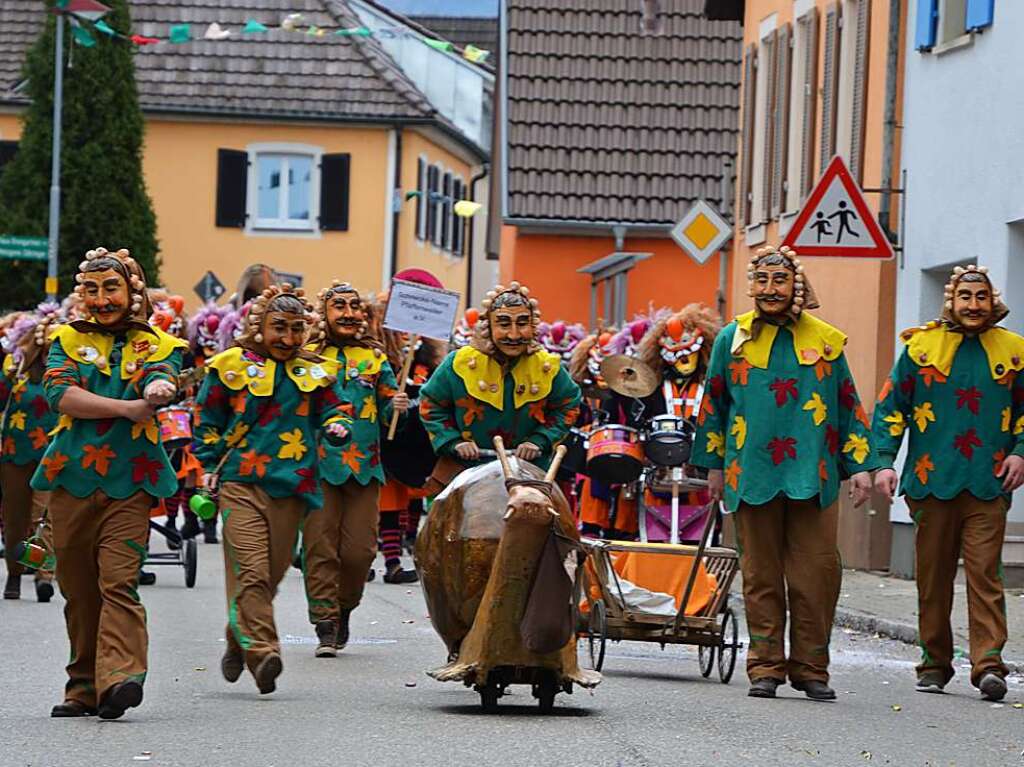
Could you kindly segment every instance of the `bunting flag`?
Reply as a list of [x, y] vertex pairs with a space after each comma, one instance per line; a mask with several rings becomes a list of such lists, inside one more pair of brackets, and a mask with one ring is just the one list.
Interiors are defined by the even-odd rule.
[[[72, 23], [72, 33], [76, 43], [89, 48], [97, 44], [92, 29], [111, 38], [129, 42], [140, 47], [164, 44], [177, 44], [224, 40], [234, 35], [233, 31], [215, 22], [210, 23], [201, 37], [193, 36], [190, 25], [186, 23], [169, 25], [166, 38], [122, 33], [110, 27], [102, 18], [111, 9], [96, 0], [57, 0], [56, 11], [68, 15]], [[406, 36], [420, 39], [425, 44], [436, 50], [457, 54], [471, 63], [483, 64], [490, 58], [490, 52], [473, 45], [467, 45], [461, 50], [449, 41], [422, 36], [408, 28], [400, 26], [373, 29], [363, 26], [344, 28], [326, 28], [306, 23], [301, 12], [286, 14], [279, 24], [267, 24], [250, 18], [237, 32], [243, 35], [256, 35], [278, 29], [318, 37], [330, 35], [346, 37], [378, 37], [384, 39], [393, 39]], [[84, 26], [83, 21], [92, 27]]]
[[454, 206], [454, 211], [456, 215], [462, 218], [469, 218], [473, 216], [482, 208], [482, 204], [474, 201], [466, 200], [458, 200]]

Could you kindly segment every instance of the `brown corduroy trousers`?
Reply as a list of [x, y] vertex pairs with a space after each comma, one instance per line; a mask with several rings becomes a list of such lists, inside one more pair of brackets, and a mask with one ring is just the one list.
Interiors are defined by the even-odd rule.
[[302, 519], [307, 507], [305, 501], [297, 497], [273, 498], [257, 485], [228, 481], [220, 487], [219, 506], [223, 522], [223, 546], [225, 561], [225, 580], [228, 616], [226, 639], [230, 650], [244, 656], [246, 666], [253, 673], [268, 654], [281, 652], [274, 618], [273, 603], [277, 588], [290, 566]]
[[906, 499], [915, 523], [919, 624], [922, 659], [916, 670], [919, 676], [927, 672], [938, 672], [948, 681], [954, 674], [952, 662], [954, 651], [950, 617], [959, 558], [962, 554], [966, 576], [972, 685], [977, 685], [983, 675], [990, 671], [1005, 677], [1008, 672], [1001, 655], [1008, 636], [1001, 562], [1001, 553], [1005, 534], [1008, 503], [1001, 497], [984, 501], [965, 491], [951, 500], [943, 500], [930, 496], [920, 500]]
[[[17, 562], [16, 554], [17, 545], [34, 534], [49, 503], [50, 491], [39, 491], [31, 489], [30, 480], [37, 467], [37, 461], [21, 465], [5, 462], [0, 465], [0, 487], [2, 491], [2, 506], [7, 573], [18, 575], [25, 573], [25, 568]], [[52, 525], [48, 518], [41, 531], [42, 542], [52, 551]], [[50, 581], [53, 577], [53, 571], [41, 569], [35, 572], [36, 580]]]
[[146, 556], [149, 514], [154, 499], [142, 490], [125, 499], [111, 498], [100, 490], [82, 499], [75, 497], [61, 487], [51, 492], [50, 508], [57, 565], [57, 580], [66, 601], [65, 616], [71, 649], [65, 698], [95, 707], [110, 687], [129, 678], [143, 684], [146, 675], [148, 638], [145, 611], [137, 591], [139, 570]]
[[[751, 681], [766, 677], [795, 682], [816, 681], [829, 682], [829, 645], [842, 574], [841, 563], [837, 545], [838, 503], [822, 509], [815, 500], [793, 500], [780, 496], [767, 503], [755, 506], [741, 503], [734, 517], [739, 545], [744, 597], [750, 642], [747, 658], [747, 673]], [[788, 603], [790, 654], [787, 661], [784, 642]]]
[[321, 482], [324, 498], [323, 508], [313, 511], [306, 519], [303, 531], [303, 556], [305, 583], [310, 621], [314, 624], [324, 620], [338, 620], [340, 610], [353, 610], [360, 602], [364, 591], [367, 575], [377, 553], [380, 484], [373, 479], [365, 486], [352, 479], [340, 485]]

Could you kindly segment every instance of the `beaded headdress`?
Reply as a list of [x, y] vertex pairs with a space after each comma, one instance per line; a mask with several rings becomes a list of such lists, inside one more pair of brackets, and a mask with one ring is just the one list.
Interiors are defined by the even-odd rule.
[[795, 319], [804, 310], [814, 309], [820, 306], [816, 294], [805, 273], [797, 253], [787, 246], [778, 247], [768, 245], [757, 250], [750, 260], [747, 270], [747, 275], [750, 286], [749, 295], [754, 296], [753, 282], [757, 266], [774, 265], [782, 265], [794, 273], [794, 289], [792, 303], [789, 312]]

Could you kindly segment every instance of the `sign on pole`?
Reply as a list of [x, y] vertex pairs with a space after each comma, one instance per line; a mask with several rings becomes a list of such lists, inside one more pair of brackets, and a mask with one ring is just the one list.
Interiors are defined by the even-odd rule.
[[845, 257], [891, 259], [894, 255], [892, 247], [868, 206], [863, 193], [854, 180], [841, 157], [837, 155], [832, 159], [821, 178], [815, 186], [782, 243], [804, 256]]
[[216, 301], [225, 293], [225, 287], [212, 271], [207, 271], [197, 284], [194, 286], [194, 290], [203, 302]]
[[458, 313], [460, 298], [459, 293], [418, 283], [395, 279], [392, 283], [383, 325], [386, 329], [446, 341], [450, 338]]
[[703, 264], [732, 237], [732, 226], [718, 213], [716, 209], [701, 198], [695, 202], [684, 216], [670, 231], [670, 235], [681, 248], [698, 264]]
[[48, 257], [48, 239], [44, 237], [28, 237], [4, 235], [0, 237], [0, 259], [21, 260], [46, 261]]

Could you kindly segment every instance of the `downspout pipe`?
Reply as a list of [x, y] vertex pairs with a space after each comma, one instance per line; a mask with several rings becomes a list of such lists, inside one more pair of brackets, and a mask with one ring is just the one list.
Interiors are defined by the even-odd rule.
[[390, 260], [390, 277], [394, 276], [398, 271], [399, 245], [399, 224], [402, 206], [400, 197], [402, 185], [402, 142], [403, 134], [401, 125], [397, 125], [395, 129], [394, 158], [394, 172], [392, 192], [392, 236]]
[[[475, 227], [473, 219], [469, 218], [465, 221], [469, 231], [467, 239], [468, 253], [466, 276], [465, 307], [468, 308], [474, 305], [472, 293], [473, 277], [473, 269], [475, 254], [474, 246], [475, 242]], [[476, 184], [489, 176], [490, 170], [490, 163], [484, 163], [478, 173], [471, 177], [469, 185], [469, 201], [476, 201]]]
[[898, 241], [898, 234], [891, 229], [892, 192], [894, 173], [895, 133], [898, 126], [896, 116], [899, 69], [899, 58], [901, 49], [902, 31], [901, 23], [902, 5], [901, 0], [890, 0], [889, 17], [889, 30], [886, 69], [885, 102], [883, 136], [883, 152], [881, 174], [881, 196], [878, 215], [879, 223], [891, 242]]

